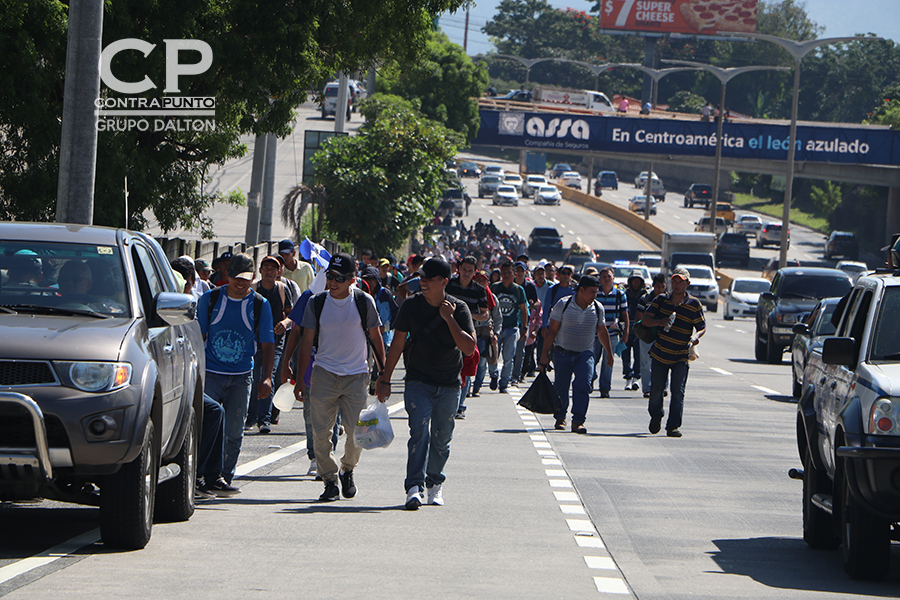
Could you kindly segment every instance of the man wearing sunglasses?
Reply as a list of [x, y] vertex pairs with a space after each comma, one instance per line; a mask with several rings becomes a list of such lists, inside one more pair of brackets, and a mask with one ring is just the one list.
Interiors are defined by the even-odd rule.
[[[337, 500], [341, 493], [346, 498], [354, 497], [357, 491], [352, 472], [358, 463], [362, 451], [354, 442], [354, 431], [360, 412], [366, 405], [369, 381], [368, 348], [369, 342], [383, 365], [384, 349], [380, 329], [382, 323], [372, 297], [358, 289], [350, 289], [356, 278], [356, 262], [349, 254], [339, 253], [332, 256], [326, 272], [326, 291], [314, 297], [307, 303], [301, 324], [304, 329], [300, 347], [298, 375], [294, 393], [304, 402], [304, 386], [301, 374], [306, 372], [312, 349], [316, 344], [316, 357], [310, 382], [309, 397], [317, 471], [326, 488], [318, 500], [325, 502]], [[340, 471], [335, 460], [332, 433], [339, 409], [346, 436]], [[364, 302], [364, 320], [359, 307]], [[317, 314], [317, 304], [322, 312]], [[338, 480], [341, 486], [339, 495]]]

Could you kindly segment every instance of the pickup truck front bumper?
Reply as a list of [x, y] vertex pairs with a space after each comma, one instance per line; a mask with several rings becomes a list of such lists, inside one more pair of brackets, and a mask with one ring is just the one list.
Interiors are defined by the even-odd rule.
[[52, 482], [53, 474], [44, 416], [38, 404], [31, 398], [22, 394], [7, 392], [0, 392], [0, 406], [23, 410], [29, 415], [33, 427], [35, 443], [33, 447], [5, 447], [0, 450], [0, 486], [11, 489], [13, 497], [26, 497], [38, 495], [42, 487]]
[[892, 522], [900, 522], [900, 439], [871, 436], [859, 436], [864, 445], [839, 447], [836, 451], [837, 457], [845, 459], [846, 477], [854, 497], [861, 501], [871, 512]]

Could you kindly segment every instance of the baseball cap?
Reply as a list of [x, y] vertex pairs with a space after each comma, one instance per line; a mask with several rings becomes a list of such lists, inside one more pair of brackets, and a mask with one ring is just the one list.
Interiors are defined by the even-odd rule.
[[436, 277], [449, 278], [451, 275], [451, 268], [448, 262], [439, 257], [432, 257], [425, 261], [421, 269], [422, 277], [429, 279]]
[[328, 266], [327, 271], [332, 271], [338, 274], [338, 275], [351, 276], [355, 274], [356, 268], [355, 260], [347, 253], [337, 253], [332, 256]]
[[200, 258], [194, 261], [195, 270], [198, 272], [209, 272], [213, 271], [213, 269], [209, 262], [205, 259]]
[[391, 266], [391, 261], [386, 258], [381, 258], [379, 261], [379, 266]]
[[229, 277], [251, 281], [254, 279], [254, 264], [251, 257], [243, 253], [239, 253], [232, 256], [229, 262], [229, 266], [228, 271]]
[[674, 269], [671, 278], [679, 277], [687, 281], [689, 280], [690, 276], [689, 272], [683, 268], [679, 267]]
[[635, 278], [641, 279], [643, 282], [644, 278], [643, 275], [640, 270], [634, 269], [636, 270], [633, 270], [628, 279], [628, 281]]
[[291, 252], [295, 249], [295, 245], [291, 239], [284, 239], [279, 242], [278, 249], [278, 253], [286, 253]]
[[381, 277], [379, 271], [375, 267], [369, 266], [362, 271], [361, 278], [368, 278], [370, 277], [376, 279], [381, 285]]
[[599, 275], [599, 271], [594, 267], [592, 266], [585, 269], [584, 274], [585, 275]]
[[260, 267], [267, 262], [271, 262], [275, 263], [276, 268], [283, 266], [280, 260], [273, 255], [269, 255], [265, 257], [260, 261]]
[[600, 283], [598, 279], [590, 275], [584, 275], [580, 278], [577, 288], [600, 287]]
[[514, 264], [517, 269], [520, 268], [526, 271], [528, 271], [528, 267], [527, 266], [524, 262], [519, 261]]

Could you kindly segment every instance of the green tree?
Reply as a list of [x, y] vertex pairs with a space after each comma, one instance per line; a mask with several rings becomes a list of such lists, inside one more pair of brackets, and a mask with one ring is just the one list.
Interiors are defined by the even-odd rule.
[[[141, 228], [143, 212], [149, 207], [164, 230], [182, 227], [212, 234], [202, 215], [207, 206], [223, 197], [203, 192], [208, 168], [246, 152], [238, 137], [243, 134], [273, 132], [281, 136], [289, 131], [293, 109], [335, 72], [362, 69], [386, 59], [413, 62], [424, 50], [436, 15], [460, 7], [465, 0], [273, 0], [263, 3], [256, 0], [105, 0], [103, 46], [120, 39], [135, 38], [161, 45], [164, 39], [199, 39], [211, 45], [215, 62], [205, 74], [180, 80], [181, 95], [216, 97], [216, 130], [211, 132], [137, 131], [99, 133], [94, 223], [120, 225], [124, 222], [122, 191], [126, 175], [129, 182], [129, 225]], [[0, 207], [4, 218], [51, 220], [55, 211], [62, 96], [66, 58], [67, 3], [57, 0], [0, 0], [0, 43], [5, 63], [0, 78]], [[121, 52], [112, 63], [113, 72], [124, 81], [140, 81], [146, 74], [161, 84], [166, 54], [160, 46], [146, 58], [137, 52]], [[105, 89], [100, 93], [112, 97], [117, 94]]]
[[334, 137], [315, 156], [317, 182], [323, 186], [327, 199], [324, 215], [326, 231], [336, 239], [385, 253], [399, 248], [412, 232], [429, 221], [433, 216], [436, 202], [442, 191], [444, 162], [455, 155], [461, 136], [409, 108], [408, 100], [377, 94], [364, 102], [361, 110], [366, 117], [366, 123], [360, 128], [357, 136]]
[[674, 112], [685, 113], [700, 114], [705, 101], [703, 98], [689, 91], [685, 90], [675, 93], [669, 100], [669, 110]]
[[481, 96], [488, 83], [487, 70], [483, 63], [475, 64], [460, 46], [450, 42], [444, 33], [434, 32], [428, 43], [422, 60], [411, 64], [396, 62], [381, 69], [380, 89], [388, 94], [420, 100], [419, 109], [426, 117], [460, 133], [469, 141], [475, 138], [480, 124], [477, 101], [473, 98]]
[[835, 185], [832, 181], [825, 181], [825, 186], [821, 188], [814, 185], [811, 188], [810, 196], [815, 206], [824, 217], [829, 218], [840, 204], [843, 197], [840, 184]]

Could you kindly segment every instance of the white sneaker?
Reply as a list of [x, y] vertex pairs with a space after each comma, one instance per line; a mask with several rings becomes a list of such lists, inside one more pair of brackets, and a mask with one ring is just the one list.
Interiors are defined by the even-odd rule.
[[408, 510], [417, 510], [425, 501], [423, 490], [418, 486], [413, 486], [408, 492], [405, 507]]
[[427, 489], [427, 504], [433, 505], [444, 506], [444, 501], [442, 495], [442, 486], [439, 484]]
[[310, 465], [306, 475], [309, 476], [313, 476], [317, 475], [317, 464], [316, 459], [312, 459], [310, 463]]

